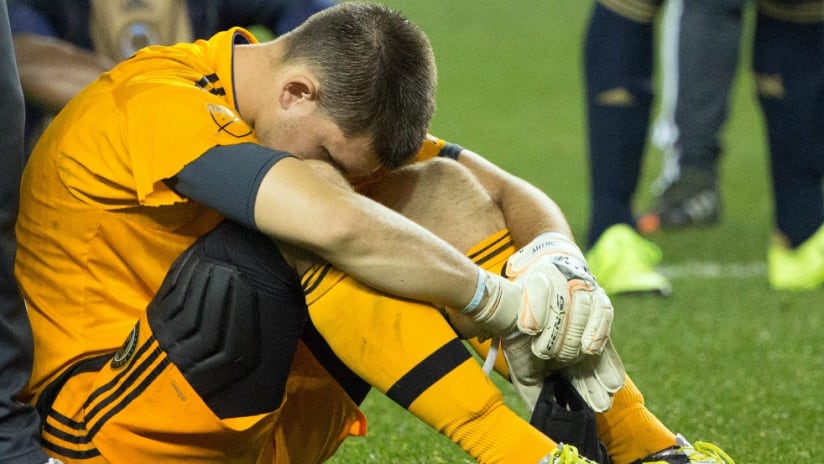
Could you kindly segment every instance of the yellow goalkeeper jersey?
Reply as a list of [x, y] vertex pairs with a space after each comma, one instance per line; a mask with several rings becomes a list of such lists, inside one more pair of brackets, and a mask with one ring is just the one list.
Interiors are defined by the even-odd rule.
[[70, 364], [87, 357], [116, 349], [149, 303], [176, 256], [223, 219], [218, 213], [179, 196], [163, 183], [211, 147], [258, 141], [251, 128], [238, 117], [232, 86], [232, 45], [255, 42], [253, 35], [237, 27], [196, 43], [145, 49], [102, 76], [71, 101], [48, 128], [33, 153], [22, 179], [20, 216], [17, 227], [19, 246], [15, 271], [29, 309], [35, 340], [35, 361], [28, 394], [36, 396], [40, 389]]

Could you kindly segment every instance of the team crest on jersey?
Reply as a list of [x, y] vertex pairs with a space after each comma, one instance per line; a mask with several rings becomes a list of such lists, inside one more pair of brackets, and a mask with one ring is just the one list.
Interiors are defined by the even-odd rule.
[[135, 352], [138, 341], [139, 331], [139, 323], [134, 326], [134, 327], [120, 349], [115, 353], [110, 365], [114, 369], [118, 369], [128, 364]]
[[230, 109], [224, 106], [215, 104], [207, 104], [207, 108], [213, 120], [218, 127], [218, 131], [223, 131], [235, 137], [241, 138], [252, 134], [252, 129], [237, 114]]

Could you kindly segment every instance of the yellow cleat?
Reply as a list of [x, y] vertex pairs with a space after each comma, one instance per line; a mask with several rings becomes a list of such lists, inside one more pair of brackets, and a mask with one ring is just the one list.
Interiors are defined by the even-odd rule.
[[542, 459], [538, 464], [599, 464], [594, 461], [590, 460], [585, 457], [580, 455], [575, 447], [570, 445], [559, 444], [557, 449], [550, 454]]
[[676, 438], [677, 445], [661, 451], [637, 461], [631, 464], [735, 464], [731, 457], [728, 455], [716, 445], [704, 442], [695, 442], [695, 445], [689, 443], [680, 433]]
[[616, 224], [607, 229], [598, 240], [587, 255], [588, 264], [592, 273], [600, 284], [609, 295], [624, 293], [652, 293], [666, 296], [672, 292], [671, 283], [661, 274], [655, 269], [663, 257], [660, 248], [652, 242], [643, 238], [631, 226], [624, 224]]
[[770, 285], [773, 289], [780, 290], [800, 291], [820, 288], [824, 283], [824, 225], [815, 234], [795, 249], [789, 249], [784, 238], [775, 235], [768, 251], [768, 277]]

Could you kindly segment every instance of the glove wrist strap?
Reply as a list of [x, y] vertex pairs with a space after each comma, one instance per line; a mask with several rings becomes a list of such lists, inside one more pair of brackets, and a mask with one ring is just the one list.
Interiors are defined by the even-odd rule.
[[580, 249], [570, 238], [563, 234], [558, 232], [545, 232], [536, 237], [529, 245], [531, 249], [529, 250], [533, 256], [538, 255], [545, 249], [550, 249], [555, 253], [559, 252], [583, 258], [583, 255]]
[[486, 271], [477, 266], [478, 274], [478, 278], [474, 295], [470, 302], [461, 310], [462, 313], [467, 314], [471, 314], [477, 311], [481, 303], [486, 292]]

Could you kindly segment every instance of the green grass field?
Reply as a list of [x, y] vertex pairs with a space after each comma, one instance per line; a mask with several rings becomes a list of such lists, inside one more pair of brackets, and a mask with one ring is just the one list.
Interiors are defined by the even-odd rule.
[[[613, 297], [617, 314], [613, 336], [629, 372], [646, 397], [647, 405], [672, 429], [692, 439], [716, 442], [740, 463], [813, 463], [824, 457], [824, 403], [821, 398], [824, 382], [822, 290], [801, 294], [776, 293], [767, 288], [764, 260], [772, 226], [772, 209], [761, 115], [755, 102], [745, 54], [737, 82], [732, 114], [725, 132], [726, 154], [722, 165], [724, 209], [723, 222], [716, 228], [655, 235], [652, 239], [662, 247], [675, 290], [672, 298]], [[399, 9], [427, 31], [434, 46], [439, 68], [438, 107], [432, 128], [433, 133], [473, 149], [544, 189], [562, 206], [579, 239], [585, 236], [589, 203], [581, 67], [581, 43], [592, 1], [570, 0], [525, 0], [510, 2], [487, 0], [393, 0], [384, 2]], [[346, 441], [332, 463], [441, 463], [472, 462], [460, 449], [375, 391], [371, 392], [363, 407], [371, 422], [368, 437]], [[648, 206], [650, 183], [659, 170], [660, 153], [650, 148], [636, 206]], [[509, 386], [496, 379], [514, 408], [523, 411]]]

